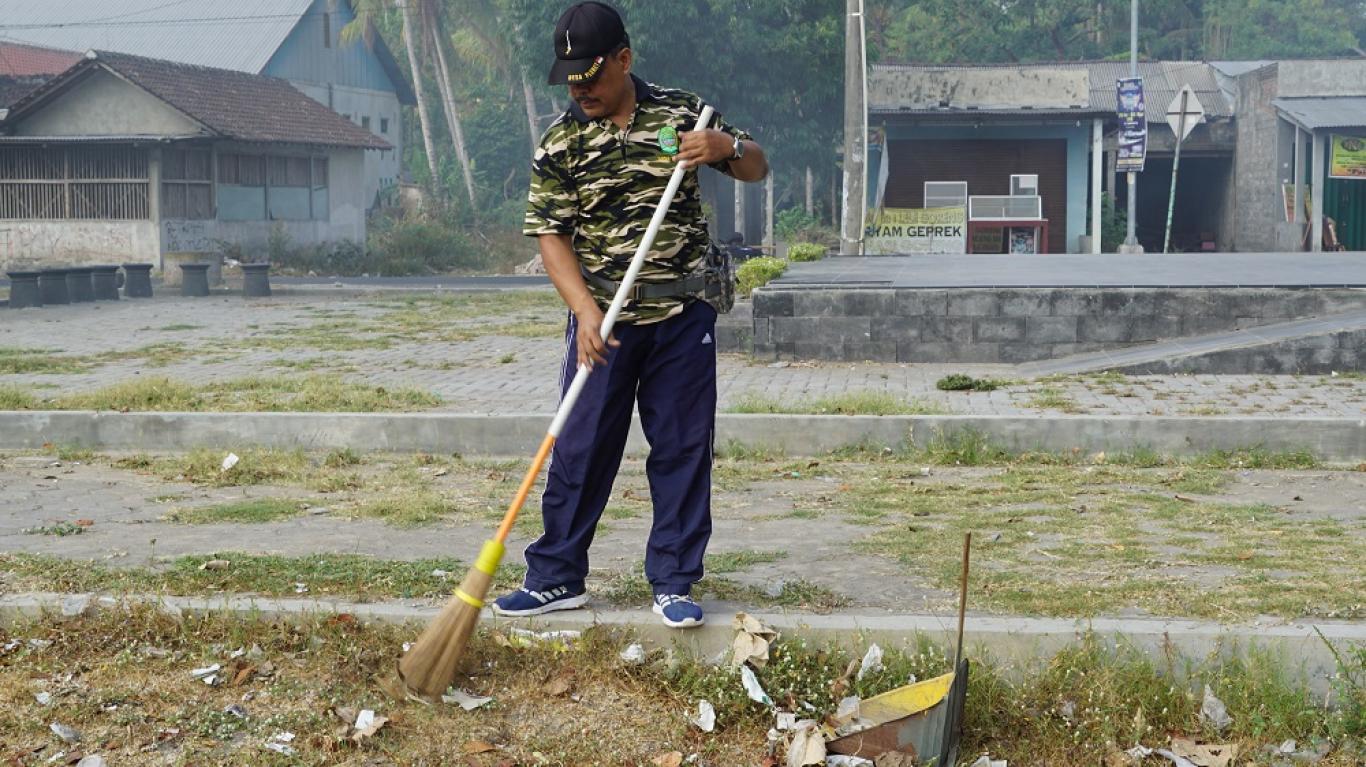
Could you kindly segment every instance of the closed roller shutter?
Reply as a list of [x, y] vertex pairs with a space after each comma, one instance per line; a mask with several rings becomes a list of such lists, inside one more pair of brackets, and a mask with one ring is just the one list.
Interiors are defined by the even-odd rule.
[[885, 201], [887, 208], [923, 208], [923, 186], [925, 181], [967, 181], [969, 195], [1008, 195], [1010, 191], [1010, 176], [1016, 174], [1038, 174], [1044, 216], [1049, 222], [1049, 253], [1067, 253], [1067, 144], [1065, 140], [894, 140], [889, 143], [889, 173]]

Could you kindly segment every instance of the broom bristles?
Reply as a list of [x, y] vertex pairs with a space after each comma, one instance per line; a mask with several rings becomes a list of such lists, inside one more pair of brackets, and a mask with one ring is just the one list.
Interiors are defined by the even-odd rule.
[[417, 696], [435, 702], [450, 687], [455, 678], [463, 652], [479, 621], [484, 601], [492, 581], [492, 576], [476, 568], [471, 568], [460, 587], [438, 615], [427, 627], [398, 664], [400, 681], [407, 691]]

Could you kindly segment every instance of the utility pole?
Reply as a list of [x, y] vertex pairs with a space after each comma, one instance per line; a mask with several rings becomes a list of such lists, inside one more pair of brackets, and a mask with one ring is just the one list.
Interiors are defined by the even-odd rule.
[[846, 0], [846, 48], [843, 186], [843, 211], [841, 233], [841, 255], [861, 255], [864, 223], [863, 214], [866, 203], [866, 139], [864, 129], [866, 119], [864, 54], [862, 48], [862, 0]]
[[[1142, 253], [1142, 248], [1136, 237], [1137, 195], [1137, 173], [1131, 170], [1127, 175], [1128, 198], [1127, 203], [1127, 231], [1124, 251], [1130, 253]], [[1133, 79], [1138, 77], [1138, 0], [1131, 0], [1130, 61], [1130, 75]]]

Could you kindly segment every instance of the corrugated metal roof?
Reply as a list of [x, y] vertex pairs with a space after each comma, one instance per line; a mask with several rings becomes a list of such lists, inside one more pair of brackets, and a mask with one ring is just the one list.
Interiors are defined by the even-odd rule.
[[1274, 99], [1272, 104], [1291, 120], [1307, 130], [1366, 127], [1366, 97], [1358, 96]]
[[[1165, 125], [1167, 107], [1186, 83], [1190, 85], [1205, 111], [1206, 120], [1233, 116], [1233, 107], [1220, 90], [1213, 67], [1203, 62], [1140, 62], [1138, 66], [1139, 76], [1143, 77], [1147, 117], [1150, 123]], [[1092, 105], [1111, 111], [1117, 110], [1116, 81], [1129, 76], [1130, 68], [1128, 62], [1094, 62], [1086, 65], [1091, 73]]]
[[[1061, 62], [1023, 65], [951, 66], [875, 65], [870, 80], [869, 99], [872, 111], [879, 113], [962, 113], [973, 107], [990, 114], [1073, 114], [1112, 113], [1117, 111], [1116, 81], [1130, 75], [1128, 62]], [[952, 80], [956, 72], [965, 80], [998, 74], [1004, 80], [1035, 81], [1046, 88], [1052, 81], [1048, 74], [1060, 71], [1074, 73], [1086, 79], [1087, 95], [1080, 99], [1069, 93], [1041, 93], [1034, 111], [1016, 107], [1005, 109], [998, 103], [977, 103], [960, 89], [947, 88], [951, 96], [938, 105], [917, 103], [901, 89], [878, 87], [879, 81], [892, 82], [896, 74], [935, 73], [940, 79]], [[1208, 119], [1229, 118], [1233, 113], [1233, 106], [1220, 90], [1213, 66], [1202, 62], [1139, 62], [1139, 73], [1144, 79], [1148, 120], [1159, 125], [1165, 124], [1166, 107], [1185, 84], [1190, 84], [1205, 110]], [[1015, 98], [1023, 100], [1032, 94], [1015, 93]], [[1067, 105], [1056, 103], [1059, 97], [1066, 97]]]
[[165, 59], [177, 62], [259, 74], [312, 4], [312, 0], [193, 0], [77, 0], [0, 0], [0, 38], [29, 44], [78, 51], [96, 49]]

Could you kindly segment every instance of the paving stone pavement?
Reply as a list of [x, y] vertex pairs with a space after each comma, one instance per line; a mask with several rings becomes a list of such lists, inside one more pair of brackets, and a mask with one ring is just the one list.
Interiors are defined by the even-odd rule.
[[[36, 349], [83, 358], [106, 355], [85, 372], [60, 374], [6, 374], [0, 364], [0, 384], [32, 388], [39, 397], [88, 390], [155, 374], [199, 385], [253, 376], [298, 375], [304, 370], [337, 373], [349, 379], [387, 387], [413, 387], [440, 395], [443, 410], [485, 414], [554, 412], [563, 339], [547, 331], [531, 338], [495, 334], [481, 321], [462, 326], [479, 334], [467, 340], [392, 337], [388, 348], [335, 351], [316, 349], [297, 339], [298, 331], [339, 319], [366, 324], [370, 336], [393, 308], [391, 294], [300, 293], [253, 301], [223, 294], [204, 299], [167, 298], [20, 311], [0, 310], [0, 349]], [[1012, 415], [1066, 412], [1090, 414], [1321, 417], [1366, 418], [1366, 380], [1358, 374], [1338, 377], [1260, 376], [1096, 376], [1027, 380], [1012, 366], [869, 363], [764, 363], [738, 355], [723, 355], [720, 362], [720, 403], [727, 410], [757, 397], [794, 406], [848, 393], [883, 392], [930, 412], [988, 415]], [[989, 393], [940, 392], [934, 385], [943, 375], [958, 373], [1011, 380], [1013, 384]], [[520, 309], [502, 320], [531, 321], [550, 327], [562, 320], [558, 309]], [[160, 366], [147, 348], [160, 346], [166, 352]]]

